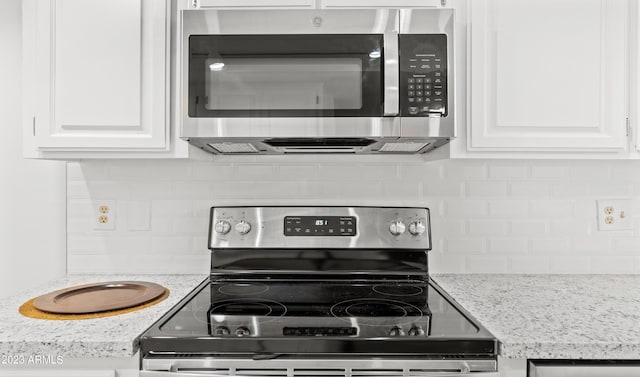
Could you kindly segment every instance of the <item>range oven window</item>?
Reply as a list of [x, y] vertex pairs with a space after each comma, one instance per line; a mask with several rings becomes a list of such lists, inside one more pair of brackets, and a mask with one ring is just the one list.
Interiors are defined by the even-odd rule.
[[383, 112], [383, 35], [367, 35], [192, 35], [189, 39], [189, 117], [293, 117], [356, 116], [360, 117], [381, 116]]

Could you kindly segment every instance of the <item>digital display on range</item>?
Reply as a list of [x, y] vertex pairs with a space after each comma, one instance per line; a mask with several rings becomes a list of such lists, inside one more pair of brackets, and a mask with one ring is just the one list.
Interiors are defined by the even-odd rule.
[[357, 335], [357, 328], [353, 327], [283, 327], [283, 335], [286, 336], [353, 336]]
[[356, 218], [353, 216], [286, 216], [284, 219], [284, 236], [356, 236]]

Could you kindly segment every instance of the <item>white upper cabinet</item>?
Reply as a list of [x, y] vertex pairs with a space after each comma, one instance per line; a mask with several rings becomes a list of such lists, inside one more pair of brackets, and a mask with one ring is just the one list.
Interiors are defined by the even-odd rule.
[[629, 42], [630, 48], [630, 58], [631, 62], [630, 67], [630, 92], [631, 96], [630, 115], [630, 122], [632, 126], [633, 143], [635, 148], [635, 153], [633, 157], [640, 158], [640, 6], [636, 0], [630, 4], [632, 9], [630, 13], [631, 17], [630, 25], [632, 30]]
[[472, 0], [468, 2], [469, 51], [470, 80], [467, 87], [470, 104], [468, 116], [467, 149], [472, 152], [504, 152], [515, 157], [518, 152], [567, 152], [586, 153], [590, 156], [624, 153], [627, 147], [627, 34], [628, 3], [624, 0]]
[[169, 2], [161, 0], [26, 0], [23, 2], [24, 118], [25, 156], [38, 158], [135, 157], [162, 157], [173, 156], [169, 117]]

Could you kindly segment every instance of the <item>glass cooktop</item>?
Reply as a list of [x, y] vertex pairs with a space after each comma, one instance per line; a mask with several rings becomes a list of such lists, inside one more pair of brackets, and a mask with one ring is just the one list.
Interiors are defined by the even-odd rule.
[[402, 281], [362, 282], [297, 280], [234, 281], [205, 281], [142, 336], [141, 345], [143, 352], [160, 352], [164, 349], [181, 352], [210, 352], [219, 351], [237, 353], [341, 353], [346, 352], [443, 354], [449, 349], [459, 355], [461, 347], [476, 355], [494, 354], [496, 350], [496, 339], [479, 325], [436, 285], [430, 281]]

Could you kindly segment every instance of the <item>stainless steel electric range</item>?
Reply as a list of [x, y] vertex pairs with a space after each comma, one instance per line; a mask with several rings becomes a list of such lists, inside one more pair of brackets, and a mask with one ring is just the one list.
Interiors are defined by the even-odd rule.
[[429, 278], [427, 253], [431, 248], [429, 209], [422, 208], [369, 207], [216, 207], [211, 209], [209, 236], [211, 255], [211, 277], [203, 282], [147, 331], [141, 338], [141, 376], [307, 376], [421, 376], [496, 375], [498, 344], [497, 339], [478, 323]]

